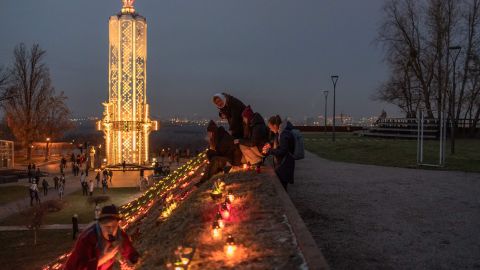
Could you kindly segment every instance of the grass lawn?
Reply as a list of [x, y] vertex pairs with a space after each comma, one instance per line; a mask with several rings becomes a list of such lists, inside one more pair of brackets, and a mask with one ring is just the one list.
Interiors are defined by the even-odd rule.
[[[417, 167], [416, 162], [417, 144], [416, 140], [383, 139], [379, 138], [358, 137], [349, 133], [337, 134], [335, 144], [331, 139], [331, 133], [304, 133], [305, 143], [306, 149], [324, 158], [337, 161], [388, 166], [413, 168]], [[446, 156], [446, 166], [441, 169], [466, 171], [471, 172], [480, 172], [480, 139], [456, 139], [456, 154], [450, 155], [450, 145], [447, 141]], [[424, 163], [438, 163], [439, 141], [424, 141]]]
[[[64, 208], [61, 211], [47, 214], [44, 220], [44, 224], [71, 224], [71, 217], [76, 213], [79, 219], [79, 223], [90, 223], [94, 217], [94, 205], [87, 204], [86, 200], [87, 196], [82, 196], [82, 191], [80, 190], [68, 195], [64, 198], [65, 204]], [[119, 206], [132, 200], [133, 196], [140, 194], [138, 188], [109, 188], [106, 195], [110, 196], [110, 201], [106, 202], [106, 204], [115, 204]], [[26, 225], [26, 217], [20, 213], [16, 213], [0, 221], [0, 225]], [[102, 194], [100, 189], [95, 189], [94, 194], [98, 195]]]
[[21, 186], [7, 186], [1, 187], [0, 185], [0, 204], [5, 204], [16, 200], [25, 198], [29, 197], [28, 188], [29, 187]]
[[0, 261], [1, 269], [8, 270], [12, 269], [19, 270], [24, 270], [39, 269], [45, 264], [72, 248], [74, 242], [70, 230], [40, 230], [38, 234], [37, 243], [36, 247], [33, 244], [33, 232], [27, 231], [0, 232], [0, 242], [2, 243], [2, 247], [0, 250]]

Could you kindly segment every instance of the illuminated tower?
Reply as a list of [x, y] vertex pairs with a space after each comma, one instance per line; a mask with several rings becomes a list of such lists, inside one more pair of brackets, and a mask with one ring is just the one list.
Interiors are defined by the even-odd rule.
[[121, 163], [142, 164], [149, 160], [149, 133], [154, 130], [158, 130], [158, 122], [149, 119], [149, 108], [146, 98], [146, 80], [147, 44], [147, 26], [146, 19], [135, 12], [133, 5], [134, 0], [122, 0], [123, 6], [119, 14], [110, 17], [109, 22], [109, 100], [103, 104], [105, 108], [103, 119], [98, 122], [98, 129], [103, 131], [105, 135], [107, 165], [112, 165]]

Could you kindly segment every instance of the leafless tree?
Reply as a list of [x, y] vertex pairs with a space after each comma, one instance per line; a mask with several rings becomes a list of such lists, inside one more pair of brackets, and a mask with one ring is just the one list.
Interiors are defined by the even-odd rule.
[[[448, 112], [449, 119], [456, 128], [462, 118], [471, 118], [470, 127], [475, 128], [480, 116], [479, 87], [480, 63], [479, 59], [480, 53], [479, 23], [480, 19], [480, 0], [388, 0], [383, 8], [385, 16], [382, 20], [377, 41], [385, 50], [385, 60], [389, 67], [392, 74], [386, 82], [379, 88], [375, 98], [397, 105], [408, 114], [419, 108], [425, 111], [430, 118], [439, 117], [439, 112]], [[452, 58], [449, 48], [453, 46], [461, 46], [462, 50], [457, 62], [457, 72], [453, 75]], [[455, 76], [457, 83], [456, 91], [453, 91], [452, 77]], [[418, 107], [414, 105], [414, 97], [420, 98]]]
[[49, 71], [44, 62], [45, 52], [37, 43], [28, 50], [23, 43], [15, 47], [14, 52], [14, 61], [12, 65], [9, 69], [10, 78], [5, 91], [5, 95], [9, 97], [2, 105], [8, 125], [12, 131], [16, 139], [20, 141], [27, 150], [27, 158], [31, 159], [31, 148], [29, 147], [35, 140], [44, 140], [45, 137], [57, 137], [69, 127], [68, 119], [69, 111], [65, 104], [66, 97], [61, 93], [57, 95], [51, 81]]

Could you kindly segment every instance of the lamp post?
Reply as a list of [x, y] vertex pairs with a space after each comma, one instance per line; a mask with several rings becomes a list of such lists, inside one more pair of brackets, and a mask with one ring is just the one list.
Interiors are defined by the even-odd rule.
[[48, 161], [49, 153], [49, 147], [50, 139], [48, 136], [46, 139], [46, 148], [45, 157], [45, 161]]
[[325, 99], [325, 107], [324, 105], [325, 109], [324, 120], [325, 132], [327, 132], [327, 105], [328, 91], [323, 91], [323, 92]]
[[332, 75], [331, 78], [333, 85], [334, 89], [333, 104], [333, 114], [332, 131], [332, 141], [335, 142], [335, 121], [336, 97], [336, 85], [339, 78], [339, 76], [337, 75]]
[[451, 154], [455, 154], [455, 142], [456, 120], [455, 112], [456, 92], [456, 62], [461, 51], [462, 47], [460, 46], [452, 46], [447, 49], [452, 52], [451, 56], [453, 60], [453, 68], [452, 89], [452, 93], [450, 99], [450, 116], [451, 128], [450, 132], [451, 140]]

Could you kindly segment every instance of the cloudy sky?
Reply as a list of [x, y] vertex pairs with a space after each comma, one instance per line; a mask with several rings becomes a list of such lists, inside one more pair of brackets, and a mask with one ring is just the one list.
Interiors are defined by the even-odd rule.
[[[341, 76], [337, 86], [337, 112], [359, 116], [378, 115], [384, 107], [390, 115], [397, 112], [392, 106], [372, 101], [371, 97], [377, 87], [387, 76], [387, 69], [382, 60], [382, 50], [374, 44], [384, 0], [359, 1], [355, 0], [137, 0], [135, 4], [137, 12], [146, 17], [148, 25], [148, 84], [147, 89], [152, 115], [156, 117], [187, 116], [216, 117], [216, 111], [211, 102], [211, 95], [226, 89], [267, 117], [276, 113], [301, 119], [306, 116], [323, 114], [324, 108], [323, 90], [330, 90], [328, 107], [332, 108], [333, 92], [330, 74]], [[121, 0], [0, 0], [0, 65], [7, 66], [12, 60], [12, 52], [15, 45], [21, 42], [28, 44], [39, 43], [48, 53], [46, 58], [56, 89], [64, 91], [69, 98], [68, 102], [75, 116], [100, 116], [103, 110], [101, 102], [106, 100], [108, 92], [108, 18], [121, 10]]]

